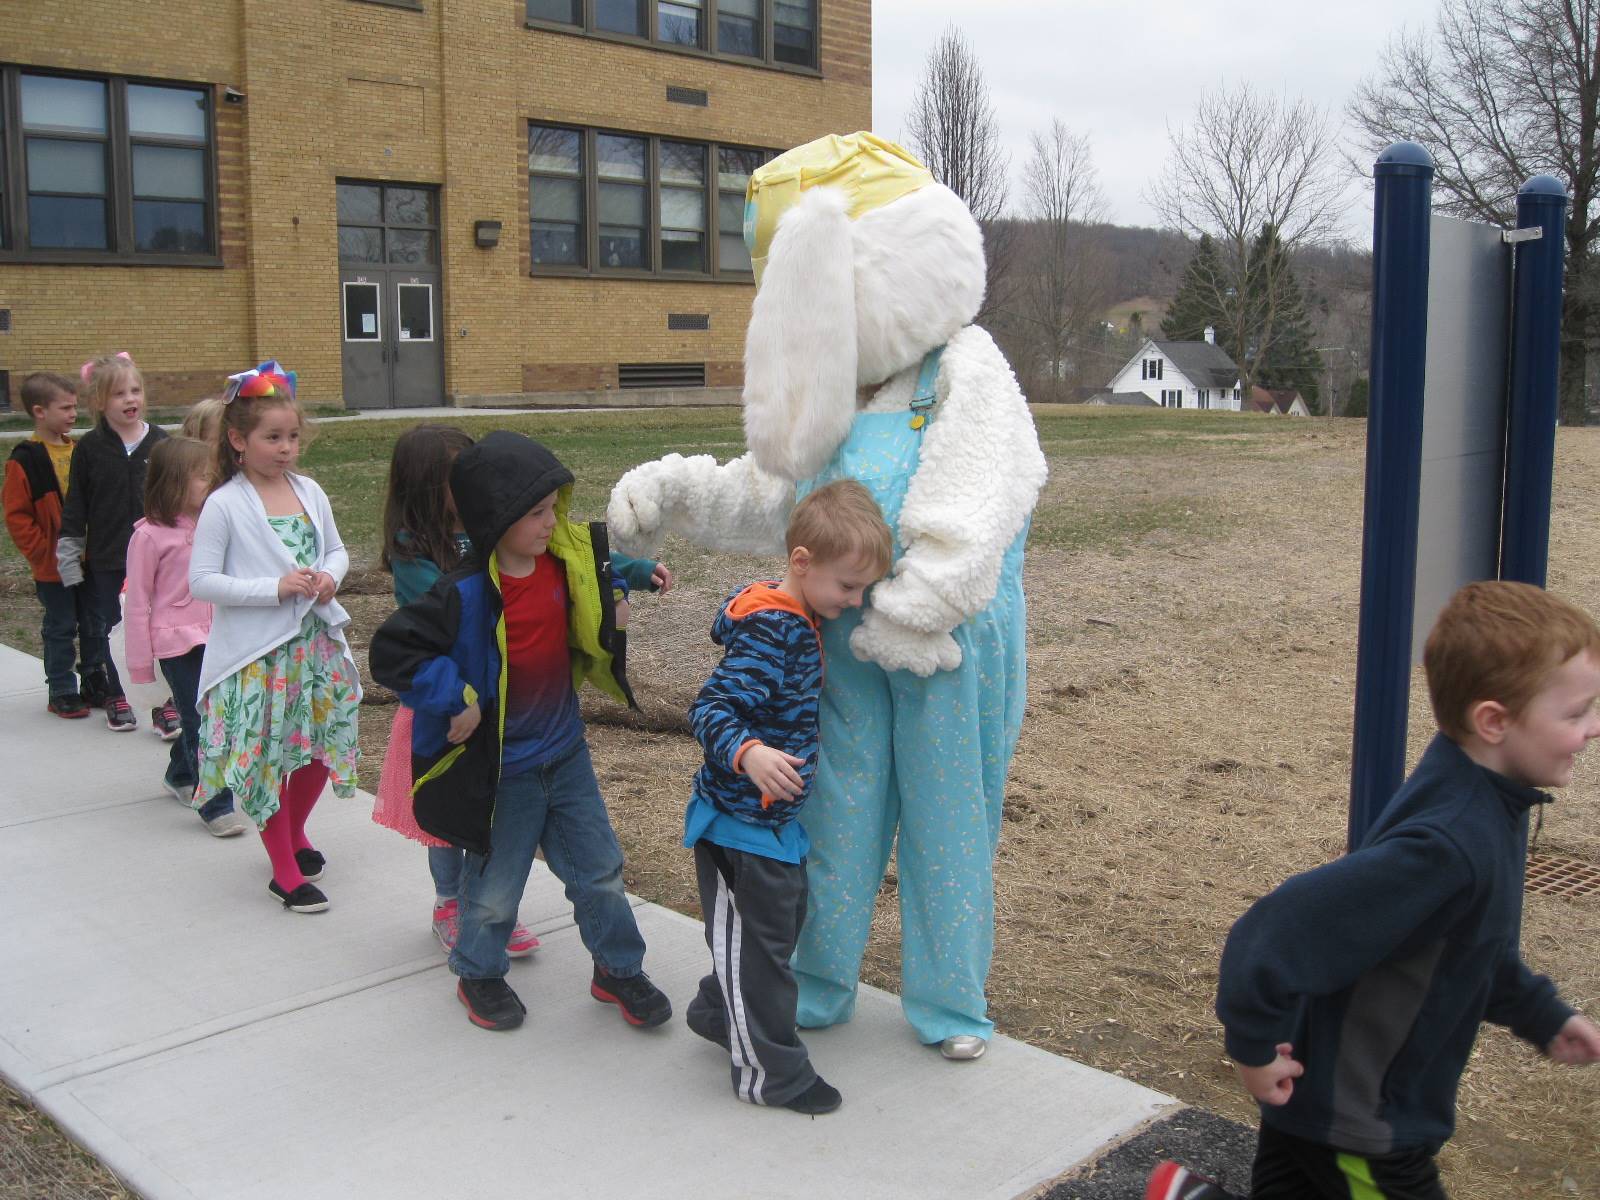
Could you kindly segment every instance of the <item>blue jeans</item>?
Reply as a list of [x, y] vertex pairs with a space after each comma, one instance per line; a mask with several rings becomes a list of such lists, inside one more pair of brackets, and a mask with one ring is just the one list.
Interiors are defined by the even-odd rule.
[[[162, 674], [171, 689], [181, 728], [181, 736], [172, 743], [165, 781], [181, 788], [193, 788], [197, 782], [199, 726], [197, 707], [197, 691], [204, 651], [202, 645], [194, 647], [182, 656], [159, 659], [158, 663]], [[224, 789], [211, 796], [199, 810], [202, 820], [209, 821], [235, 809], [231, 791]]]
[[44, 610], [41, 633], [44, 666], [49, 696], [54, 697], [80, 693], [79, 675], [86, 676], [106, 668], [110, 661], [108, 636], [91, 588], [87, 584], [68, 588], [59, 582], [35, 581], [36, 594]]
[[505, 949], [537, 848], [542, 846], [550, 871], [564, 883], [582, 940], [597, 964], [613, 975], [627, 977], [640, 973], [645, 947], [622, 883], [623, 856], [608, 817], [585, 741], [580, 736], [574, 748], [550, 762], [535, 766], [499, 782], [491, 831], [491, 852], [487, 859], [468, 852], [461, 881], [459, 937], [448, 966], [459, 977], [476, 979], [504, 977], [510, 968]]
[[459, 898], [465, 851], [452, 846], [431, 846], [427, 849], [429, 868], [434, 882], [437, 897], [445, 899], [455, 899]]

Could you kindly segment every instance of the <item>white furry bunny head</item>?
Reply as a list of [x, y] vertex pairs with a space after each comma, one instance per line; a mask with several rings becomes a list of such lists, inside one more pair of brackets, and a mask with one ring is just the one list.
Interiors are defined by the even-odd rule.
[[851, 219], [846, 194], [826, 185], [807, 190], [778, 220], [746, 335], [744, 398], [746, 441], [763, 471], [796, 481], [822, 469], [846, 435], [857, 411], [857, 387], [879, 383], [917, 362], [974, 319], [984, 295], [985, 267], [981, 231], [963, 202], [944, 185], [929, 184]]

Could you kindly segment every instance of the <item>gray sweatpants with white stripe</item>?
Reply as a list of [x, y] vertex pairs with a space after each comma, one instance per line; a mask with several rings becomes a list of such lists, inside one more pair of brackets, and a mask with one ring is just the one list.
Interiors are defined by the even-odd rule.
[[693, 848], [713, 972], [703, 978], [685, 1016], [693, 1032], [729, 1048], [733, 1088], [740, 1100], [761, 1105], [781, 1105], [804, 1092], [817, 1077], [796, 1030], [797, 986], [789, 963], [807, 911], [806, 867], [701, 841]]

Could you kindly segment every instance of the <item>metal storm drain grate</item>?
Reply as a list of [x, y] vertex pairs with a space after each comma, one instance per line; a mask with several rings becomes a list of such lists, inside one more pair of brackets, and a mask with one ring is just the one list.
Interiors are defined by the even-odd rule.
[[1537, 855], [1530, 858], [1527, 868], [1525, 889], [1527, 893], [1572, 896], [1600, 895], [1600, 867], [1581, 861], [1557, 856]]

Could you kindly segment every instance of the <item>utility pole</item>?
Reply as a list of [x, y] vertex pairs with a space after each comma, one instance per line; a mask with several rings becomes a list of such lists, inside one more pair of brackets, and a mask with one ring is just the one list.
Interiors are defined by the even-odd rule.
[[[1334, 409], [1333, 369], [1333, 361], [1331, 357], [1325, 361], [1325, 369], [1327, 381], [1327, 416], [1331, 419], [1335, 416]], [[1348, 350], [1345, 346], [1314, 347], [1315, 352], [1322, 353]]]

